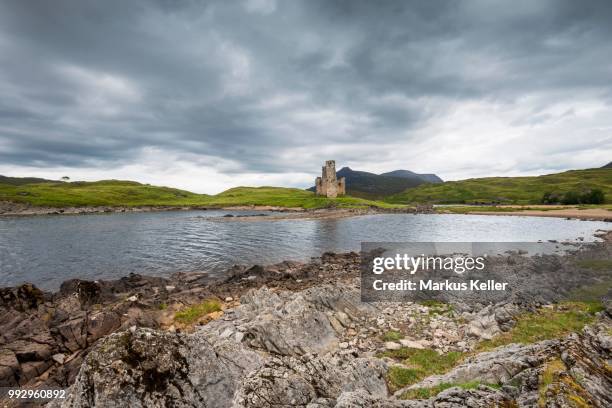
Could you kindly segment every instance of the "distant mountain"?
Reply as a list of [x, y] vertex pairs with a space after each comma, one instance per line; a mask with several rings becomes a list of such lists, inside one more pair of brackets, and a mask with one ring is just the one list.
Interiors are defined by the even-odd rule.
[[379, 174], [382, 176], [387, 176], [403, 178], [412, 179], [420, 179], [426, 182], [431, 183], [442, 183], [443, 181], [441, 178], [434, 174], [420, 174], [407, 170], [396, 170], [390, 172]]
[[[348, 167], [342, 167], [337, 173], [337, 178], [346, 177], [346, 190], [348, 195], [371, 199], [376, 199], [402, 192], [407, 189], [415, 187], [428, 182], [442, 182], [436, 175], [423, 175], [404, 170], [399, 170], [392, 172], [379, 175], [372, 173], [352, 170]], [[308, 190], [315, 191], [314, 186]]]
[[601, 167], [602, 168], [607, 168], [605, 169], [609, 168], [612, 168], [612, 162], [609, 163]]
[[16, 177], [9, 177], [0, 175], [0, 183], [12, 185], [17, 186], [29, 184], [48, 183], [54, 183], [58, 181], [55, 181], [46, 179], [30, 177], [22, 177], [24, 178]]

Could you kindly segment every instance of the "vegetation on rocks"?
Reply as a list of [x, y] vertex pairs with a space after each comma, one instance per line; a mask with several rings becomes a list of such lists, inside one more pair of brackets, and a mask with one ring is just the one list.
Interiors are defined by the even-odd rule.
[[408, 385], [416, 383], [426, 377], [433, 374], [440, 374], [446, 372], [457, 364], [464, 354], [460, 352], [451, 352], [443, 354], [439, 354], [436, 350], [430, 349], [419, 349], [404, 347], [396, 350], [390, 350], [380, 353], [378, 357], [388, 357], [396, 361], [401, 364], [390, 367], [387, 378], [390, 389], [394, 391]]
[[482, 386], [487, 386], [487, 387], [496, 389], [500, 388], [500, 384], [484, 384], [478, 381], [472, 381], [464, 383], [443, 383], [431, 388], [417, 388], [409, 390], [399, 396], [400, 399], [427, 399], [433, 397], [437, 395], [441, 392], [447, 389], [454, 387], [458, 387], [462, 389], [467, 390], [476, 389]]
[[202, 317], [210, 313], [219, 311], [221, 310], [221, 306], [219, 302], [215, 300], [210, 299], [203, 302], [186, 308], [176, 313], [174, 318], [177, 322], [185, 324], [191, 324], [195, 322]]
[[543, 308], [535, 312], [525, 313], [517, 318], [515, 326], [509, 331], [497, 336], [490, 340], [483, 341], [480, 345], [480, 350], [486, 350], [513, 343], [528, 344], [544, 340], [561, 337], [572, 332], [580, 331], [586, 325], [592, 322], [595, 318], [594, 314], [603, 309], [600, 302], [565, 302], [548, 308]]
[[404, 338], [404, 335], [397, 331], [391, 330], [387, 332], [382, 336], [383, 341], [396, 341]]

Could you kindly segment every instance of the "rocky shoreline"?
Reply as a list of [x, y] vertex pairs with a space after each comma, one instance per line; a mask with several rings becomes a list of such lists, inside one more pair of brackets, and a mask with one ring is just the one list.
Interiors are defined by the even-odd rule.
[[[536, 279], [524, 283], [509, 301], [486, 305], [449, 299], [427, 303], [361, 303], [359, 285], [360, 256], [355, 253], [337, 254], [327, 253], [306, 263], [284, 262], [275, 265], [232, 268], [223, 280], [212, 281], [203, 274], [176, 274], [166, 279], [133, 274], [120, 280], [95, 282], [72, 280], [65, 282], [57, 293], [43, 292], [31, 285], [0, 289], [0, 387], [69, 388], [69, 400], [52, 402], [50, 406], [245, 407], [440, 407], [537, 406], [540, 400], [550, 407], [576, 406], [576, 400], [597, 408], [612, 404], [612, 293], [604, 297], [604, 307], [590, 316], [585, 328], [560, 337], [522, 345], [511, 343], [483, 350], [482, 345], [510, 333], [524, 313], [540, 310], [565, 310], [554, 304], [569, 281], [579, 285], [575, 274], [590, 274], [562, 258], [552, 260], [551, 279]], [[416, 370], [405, 357], [413, 353], [432, 353], [429, 360], [451, 356], [462, 356], [443, 370], [428, 372], [424, 366]], [[186, 322], [176, 318], [181, 312], [212, 299], [218, 307]], [[610, 233], [603, 235], [605, 241], [580, 256], [586, 259], [610, 255]], [[419, 377], [401, 382], [394, 379], [395, 372]], [[537, 282], [547, 285], [544, 291], [533, 290]], [[421, 394], [431, 389], [441, 389], [436, 395]], [[520, 255], [514, 254], [507, 259], [515, 264]], [[593, 280], [602, 276], [592, 272]]]
[[[365, 209], [338, 208], [306, 209], [298, 207], [258, 206], [230, 206], [222, 207], [200, 206], [112, 206], [54, 207], [34, 206], [23, 203], [0, 201], [0, 217], [40, 216], [45, 215], [88, 215], [92, 214], [125, 213], [160, 212], [173, 211], [190, 211], [197, 210], [201, 211], [214, 210], [239, 211], [262, 211], [280, 213], [285, 214], [277, 214], [272, 217], [262, 214], [258, 214], [246, 217], [235, 217], [234, 220], [249, 221], [275, 219], [309, 219], [338, 218], [379, 213], [424, 213], [429, 211], [420, 211], [411, 207], [400, 209], [369, 208]], [[232, 219], [220, 217], [213, 218], [227, 221]]]
[[0, 217], [5, 216], [29, 216], [52, 215], [82, 215], [93, 214], [116, 213], [134, 213], [151, 212], [205, 210], [217, 210], [221, 209], [230, 210], [247, 210], [266, 211], [289, 212], [298, 212], [305, 211], [301, 208], [293, 208], [270, 206], [244, 206], [222, 207], [198, 206], [90, 206], [56, 207], [34, 206], [29, 204], [3, 201], [0, 201]]

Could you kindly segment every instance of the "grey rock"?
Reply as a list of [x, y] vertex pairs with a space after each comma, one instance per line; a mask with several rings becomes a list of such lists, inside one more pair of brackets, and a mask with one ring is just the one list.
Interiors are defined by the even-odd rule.
[[169, 406], [182, 407], [204, 406], [209, 407], [229, 407], [231, 399], [245, 372], [251, 371], [262, 364], [262, 359], [257, 353], [241, 347], [232, 341], [222, 341], [214, 345], [198, 334], [186, 335], [167, 333], [141, 328], [132, 333], [128, 331], [110, 335], [95, 346], [85, 359], [68, 399], [50, 406], [73, 407], [108, 407], [123, 406], [152, 408]]
[[273, 358], [267, 361], [265, 365], [248, 376], [236, 396], [234, 402], [236, 407], [305, 407], [314, 402], [319, 398], [335, 399], [343, 392], [360, 390], [375, 398], [386, 398], [387, 393], [385, 381], [386, 365], [379, 359], [355, 359], [344, 361], [326, 356], [305, 355], [299, 358], [292, 357]]

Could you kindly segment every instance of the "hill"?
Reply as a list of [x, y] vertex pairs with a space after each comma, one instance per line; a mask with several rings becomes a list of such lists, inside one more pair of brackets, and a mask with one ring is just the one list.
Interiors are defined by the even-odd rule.
[[6, 184], [13, 185], [17, 186], [26, 184], [43, 183], [57, 183], [57, 181], [49, 180], [40, 178], [28, 177], [23, 178], [13, 177], [9, 177], [0, 175], [0, 184]]
[[379, 174], [382, 176], [388, 176], [404, 178], [421, 180], [428, 183], [441, 183], [444, 181], [440, 177], [435, 174], [420, 174], [407, 170], [396, 170], [389, 172]]
[[545, 193], [564, 193], [572, 191], [579, 192], [591, 189], [600, 189], [605, 193], [607, 202], [612, 202], [612, 169], [600, 169], [574, 170], [561, 173], [530, 177], [500, 177], [478, 178], [456, 181], [451, 181], [440, 184], [429, 184], [416, 187], [388, 197], [384, 200], [390, 203], [422, 203], [427, 202], [444, 204], [467, 203], [495, 203], [518, 204], [533, 204], [540, 203]]
[[130, 181], [110, 180], [104, 180], [95, 182], [64, 182], [24, 183], [16, 185], [0, 183], [0, 200], [22, 202], [37, 206], [63, 207], [74, 206], [132, 206], [155, 205], [198, 205], [204, 202], [208, 196], [172, 188], [153, 186]]
[[611, 169], [612, 167], [612, 162], [609, 162], [609, 163], [601, 167], [603, 169]]
[[[398, 170], [391, 172], [378, 175], [378, 174], [362, 171], [355, 171], [348, 167], [343, 167], [336, 173], [338, 177], [345, 177], [346, 181], [346, 191], [349, 196], [360, 197], [368, 199], [381, 199], [387, 196], [401, 192], [409, 188], [415, 187], [425, 183], [436, 182], [441, 182], [440, 178], [433, 174], [419, 174], [406, 170]], [[315, 191], [315, 187], [310, 187], [308, 191]]]
[[176, 206], [213, 207], [251, 205], [258, 205], [288, 207], [319, 208], [335, 206], [340, 207], [395, 207], [387, 203], [370, 201], [353, 197], [343, 197], [336, 199], [317, 197], [314, 193], [299, 189], [268, 187], [239, 187], [228, 190], [216, 195], [199, 194], [173, 188], [147, 185], [131, 181], [109, 180], [93, 182], [58, 182], [46, 181], [42, 183], [26, 183], [23, 178], [17, 183], [11, 184], [0, 181], [0, 201], [10, 201], [30, 204], [35, 206], [56, 207], [106, 206], [111, 207], [128, 206]]
[[260, 205], [271, 206], [313, 208], [340, 207], [352, 208], [367, 207], [376, 207], [391, 208], [395, 206], [387, 203], [348, 196], [339, 197], [335, 199], [330, 199], [325, 197], [317, 196], [312, 192], [306, 190], [291, 188], [267, 187], [237, 187], [225, 191], [215, 196], [211, 196], [208, 201], [208, 205], [221, 207], [245, 205]]

